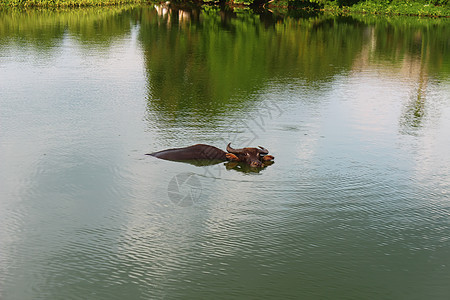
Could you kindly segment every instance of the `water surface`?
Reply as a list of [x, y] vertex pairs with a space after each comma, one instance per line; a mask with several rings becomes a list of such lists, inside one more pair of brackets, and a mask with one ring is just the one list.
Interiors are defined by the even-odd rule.
[[[0, 299], [165, 299], [255, 298], [316, 299], [337, 298], [362, 299], [448, 299], [450, 276], [450, 66], [449, 21], [438, 19], [307, 16], [223, 12], [213, 8], [195, 10], [157, 7], [45, 11], [0, 11]], [[257, 172], [228, 168], [222, 163], [210, 167], [164, 161], [143, 154], [163, 149], [205, 143], [224, 148], [229, 141], [236, 147], [263, 145], [275, 156], [275, 164]]]

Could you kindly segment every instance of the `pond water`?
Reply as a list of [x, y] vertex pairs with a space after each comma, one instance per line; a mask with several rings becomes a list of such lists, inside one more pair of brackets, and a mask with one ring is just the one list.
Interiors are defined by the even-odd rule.
[[[0, 12], [0, 299], [227, 299], [234, 298], [271, 299], [449, 299], [450, 287], [450, 19], [349, 17], [316, 14], [231, 12], [209, 7], [201, 9], [182, 9], [160, 6], [73, 10], [9, 10]], [[275, 157], [275, 163], [258, 172], [219, 164], [203, 166], [160, 160], [144, 154], [154, 151], [203, 143], [224, 149], [229, 141], [235, 147], [264, 145]]]

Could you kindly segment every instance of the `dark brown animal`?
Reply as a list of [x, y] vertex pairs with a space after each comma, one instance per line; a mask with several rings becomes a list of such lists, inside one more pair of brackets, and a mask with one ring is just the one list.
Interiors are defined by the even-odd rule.
[[227, 160], [226, 153], [222, 150], [216, 147], [208, 145], [202, 144], [197, 144], [188, 147], [168, 149], [148, 154], [149, 155], [162, 159], [174, 161], [200, 160], [216, 160], [223, 161]]
[[269, 151], [261, 146], [258, 148], [254, 148], [246, 147], [248, 148], [235, 149], [231, 147], [231, 143], [229, 143], [226, 148], [227, 152], [213, 146], [202, 144], [197, 144], [189, 147], [168, 149], [148, 154], [149, 155], [162, 159], [174, 161], [189, 161], [200, 162], [209, 161], [213, 162], [222, 161], [229, 161], [245, 163], [251, 167], [260, 168], [268, 165], [270, 161], [274, 159], [274, 156], [268, 155]]
[[231, 143], [228, 143], [226, 150], [231, 154], [226, 157], [233, 161], [243, 162], [247, 164], [251, 167], [263, 167], [265, 161], [269, 161], [274, 159], [274, 156], [268, 155], [269, 151], [263, 147], [259, 146], [259, 148], [254, 148], [246, 147], [248, 148], [235, 149], [231, 147]]

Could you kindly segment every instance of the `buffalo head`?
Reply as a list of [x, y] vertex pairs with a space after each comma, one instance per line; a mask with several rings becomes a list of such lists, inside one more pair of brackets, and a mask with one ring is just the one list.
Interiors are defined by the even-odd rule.
[[269, 151], [266, 149], [260, 146], [258, 148], [254, 148], [246, 147], [248, 148], [235, 149], [231, 147], [231, 143], [229, 143], [226, 148], [227, 152], [226, 156], [229, 160], [238, 162], [242, 162], [247, 164], [251, 167], [260, 168], [265, 166], [265, 163], [274, 159], [274, 156], [268, 155]]

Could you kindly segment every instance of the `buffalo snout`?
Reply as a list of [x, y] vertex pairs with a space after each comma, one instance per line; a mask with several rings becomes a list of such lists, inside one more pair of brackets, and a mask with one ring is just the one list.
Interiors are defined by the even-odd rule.
[[257, 160], [253, 161], [251, 161], [249, 165], [252, 167], [257, 168], [263, 167], [263, 163], [261, 161]]

